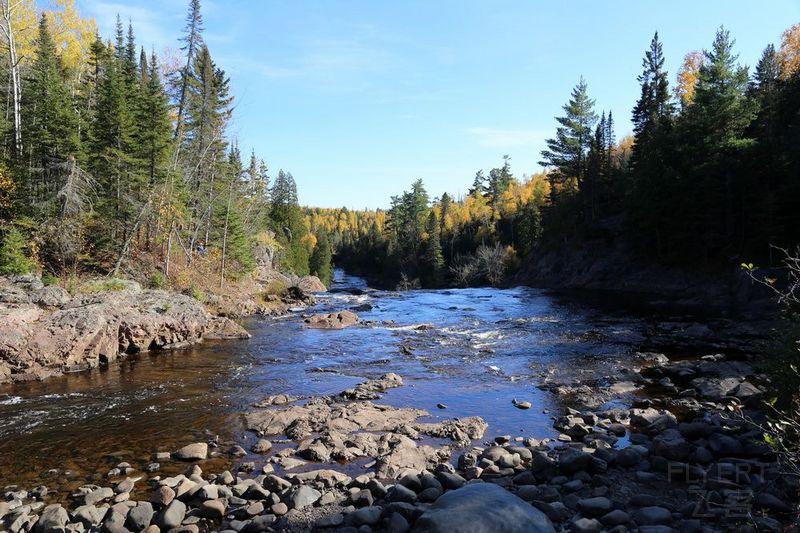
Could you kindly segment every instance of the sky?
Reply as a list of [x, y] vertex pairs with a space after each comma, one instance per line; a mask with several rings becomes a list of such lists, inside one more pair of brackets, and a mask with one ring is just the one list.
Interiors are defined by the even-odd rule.
[[[800, 0], [675, 0], [668, 2], [575, 0], [571, 1], [375, 0], [202, 0], [206, 41], [217, 64], [229, 74], [237, 108], [230, 129], [246, 156], [252, 150], [267, 161], [273, 177], [280, 168], [291, 171], [297, 182], [301, 204], [323, 207], [379, 208], [420, 177], [431, 196], [465, 194], [477, 170], [501, 166], [503, 154], [511, 157], [512, 170], [519, 177], [542, 170], [538, 163], [545, 139], [554, 135], [556, 117], [582, 75], [598, 110], [613, 111], [618, 139], [631, 132], [630, 111], [638, 95], [642, 57], [655, 31], [660, 32], [671, 82], [687, 51], [708, 49], [720, 24], [732, 31], [741, 63], [753, 67], [767, 43], [779, 44], [782, 31], [800, 21]], [[117, 13], [133, 22], [138, 41], [148, 49], [178, 48], [189, 0], [77, 0], [82, 15], [95, 17], [103, 35], [111, 37]]]

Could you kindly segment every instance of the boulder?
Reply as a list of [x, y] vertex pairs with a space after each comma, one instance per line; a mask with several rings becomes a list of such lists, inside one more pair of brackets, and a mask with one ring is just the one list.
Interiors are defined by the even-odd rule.
[[65, 527], [69, 520], [69, 516], [66, 510], [59, 504], [53, 504], [45, 507], [40, 516], [35, 529], [36, 533], [61, 533], [65, 531]]
[[297, 281], [296, 285], [299, 289], [305, 293], [326, 292], [327, 288], [317, 276], [304, 276]]
[[185, 446], [173, 453], [173, 457], [180, 460], [188, 461], [203, 460], [208, 457], [208, 443], [194, 443]]
[[552, 524], [546, 515], [515, 495], [496, 485], [488, 483], [479, 483], [465, 486], [444, 494], [421, 515], [412, 528], [412, 532], [421, 533], [489, 533], [500, 531], [507, 533], [551, 533], [555, 531]]
[[353, 312], [344, 310], [338, 312], [326, 314], [319, 314], [313, 315], [305, 319], [307, 326], [311, 328], [322, 329], [342, 329], [357, 324], [359, 320], [358, 316]]
[[165, 509], [161, 511], [156, 518], [156, 524], [160, 527], [162, 531], [167, 531], [173, 528], [180, 526], [184, 519], [187, 509], [186, 505], [182, 501], [175, 499]]

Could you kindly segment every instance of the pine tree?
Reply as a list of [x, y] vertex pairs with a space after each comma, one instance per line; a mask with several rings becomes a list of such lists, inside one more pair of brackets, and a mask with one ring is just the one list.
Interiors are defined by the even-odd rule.
[[541, 152], [542, 160], [539, 164], [553, 168], [549, 175], [552, 185], [554, 200], [567, 193], [575, 186], [579, 192], [583, 188], [586, 175], [587, 163], [587, 155], [597, 117], [594, 111], [594, 101], [588, 97], [588, 85], [582, 77], [579, 83], [572, 91], [570, 100], [563, 108], [565, 116], [555, 118], [560, 125], [557, 129], [555, 138], [546, 140], [547, 148]]

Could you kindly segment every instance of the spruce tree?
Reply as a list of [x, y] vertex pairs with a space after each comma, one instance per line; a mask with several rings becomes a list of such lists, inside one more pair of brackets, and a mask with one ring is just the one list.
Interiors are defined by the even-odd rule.
[[32, 205], [52, 198], [60, 186], [63, 175], [63, 165], [69, 156], [75, 156], [79, 149], [77, 118], [72, 107], [69, 93], [64, 80], [64, 72], [52, 37], [49, 31], [46, 15], [40, 16], [34, 60], [23, 93], [23, 108], [27, 155], [29, 167], [28, 180], [28, 197]]
[[570, 191], [573, 181], [579, 192], [583, 188], [586, 175], [587, 163], [587, 155], [597, 117], [594, 111], [594, 101], [588, 97], [588, 85], [582, 77], [572, 92], [570, 100], [563, 108], [565, 116], [555, 118], [560, 125], [556, 131], [556, 137], [546, 140], [547, 148], [541, 152], [542, 160], [540, 164], [553, 169], [549, 174], [552, 186], [552, 194], [555, 201]]

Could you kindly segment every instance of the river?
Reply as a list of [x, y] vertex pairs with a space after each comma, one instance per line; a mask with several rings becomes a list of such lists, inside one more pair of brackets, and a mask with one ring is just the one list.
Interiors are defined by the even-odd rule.
[[[556, 436], [550, 415], [559, 408], [557, 397], [539, 388], [546, 378], [623, 365], [646, 340], [648, 324], [645, 320], [530, 288], [499, 289], [483, 288], [396, 292], [367, 290], [364, 280], [339, 272], [331, 293], [319, 295], [317, 305], [305, 313], [361, 307], [358, 316], [373, 324], [336, 331], [306, 329], [299, 312], [279, 319], [251, 318], [243, 323], [253, 336], [247, 341], [209, 342], [187, 349], [141, 355], [104, 368], [31, 383], [0, 387], [0, 486], [14, 483], [29, 488], [41, 482], [63, 492], [99, 476], [123, 459], [142, 470], [155, 450], [173, 450], [186, 443], [219, 435], [221, 441], [246, 443], [253, 439], [243, 429], [241, 414], [266, 395], [280, 393], [303, 395], [335, 393], [366, 379], [392, 371], [402, 375], [407, 385], [390, 391], [380, 402], [428, 409], [433, 419], [480, 414], [489, 424], [488, 437], [509, 433], [540, 438]], [[534, 408], [522, 411], [511, 405], [514, 398], [531, 402]]]

